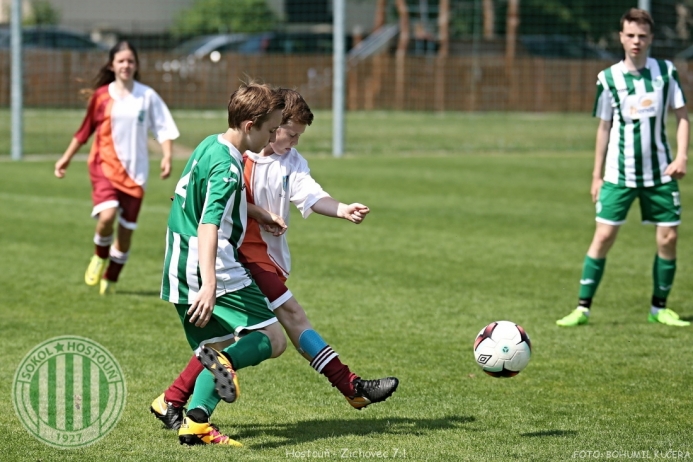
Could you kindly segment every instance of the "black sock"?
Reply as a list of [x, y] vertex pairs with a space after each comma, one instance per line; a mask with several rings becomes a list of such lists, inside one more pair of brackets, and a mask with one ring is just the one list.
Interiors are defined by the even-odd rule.
[[667, 299], [654, 296], [652, 298], [651, 304], [652, 302], [652, 307], [659, 308], [666, 308], [666, 300]]
[[592, 298], [580, 298], [578, 302], [578, 306], [581, 307], [585, 308], [590, 309], [592, 301]]
[[195, 408], [187, 412], [186, 416], [192, 420], [197, 423], [205, 423], [209, 421], [209, 417], [205, 411], [199, 408]]

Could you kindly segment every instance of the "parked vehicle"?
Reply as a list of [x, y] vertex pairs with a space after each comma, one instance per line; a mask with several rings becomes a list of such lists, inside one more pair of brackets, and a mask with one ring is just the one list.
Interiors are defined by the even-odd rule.
[[[156, 68], [169, 74], [177, 74], [184, 79], [193, 74], [197, 68], [205, 63], [218, 63], [226, 55], [231, 53], [238, 54], [331, 54], [333, 38], [332, 33], [292, 32], [266, 32], [254, 34], [218, 34], [196, 37], [184, 42], [172, 50], [173, 58], [156, 63]], [[347, 50], [351, 49], [352, 38], [347, 35], [346, 46]]]
[[[28, 49], [45, 49], [68, 50], [84, 51], [95, 50], [105, 50], [108, 48], [91, 40], [87, 35], [65, 29], [54, 27], [24, 27], [22, 30], [22, 40], [23, 48]], [[0, 49], [6, 49], [11, 47], [11, 34], [9, 28], [2, 28], [0, 31]]]
[[529, 55], [547, 58], [576, 59], [595, 59], [615, 62], [619, 60], [615, 55], [608, 51], [590, 43], [580, 37], [576, 37], [564, 35], [521, 35], [519, 38], [520, 43]]

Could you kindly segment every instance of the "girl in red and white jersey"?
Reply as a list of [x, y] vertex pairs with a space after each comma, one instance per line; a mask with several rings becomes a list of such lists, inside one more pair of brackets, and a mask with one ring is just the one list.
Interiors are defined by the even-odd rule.
[[[145, 191], [149, 165], [147, 145], [148, 131], [153, 134], [162, 147], [163, 154], [160, 177], [165, 180], [171, 173], [172, 140], [178, 138], [179, 132], [165, 103], [153, 89], [138, 82], [139, 76], [139, 63], [137, 53], [133, 46], [125, 41], [120, 41], [110, 50], [108, 62], [101, 68], [96, 77], [85, 118], [62, 157], [55, 164], [55, 177], [63, 178], [71, 160], [80, 147], [86, 143], [91, 135], [95, 134], [88, 160], [89, 172], [92, 185], [93, 217], [98, 219], [94, 238], [95, 252], [85, 273], [85, 282], [92, 286], [99, 284], [101, 295], [113, 293], [121, 270], [128, 259], [132, 234], [137, 225], [137, 219]], [[115, 221], [118, 216], [118, 231], [115, 239]]]

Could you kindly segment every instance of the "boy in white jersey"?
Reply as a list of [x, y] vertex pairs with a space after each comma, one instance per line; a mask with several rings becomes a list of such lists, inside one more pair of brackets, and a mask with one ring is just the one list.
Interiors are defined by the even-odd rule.
[[[175, 304], [187, 338], [206, 370], [199, 374], [195, 383], [189, 410], [179, 429], [179, 439], [182, 444], [217, 444], [237, 446], [241, 444], [220, 433], [208, 420], [221, 399], [233, 403], [239, 393], [235, 370], [256, 365], [269, 358], [279, 356], [286, 348], [286, 340], [266, 299], [238, 260], [238, 250], [246, 230], [246, 203], [241, 152], [260, 149], [274, 139], [276, 130], [282, 119], [283, 99], [278, 92], [265, 85], [249, 84], [242, 86], [232, 94], [228, 107], [228, 130], [224, 133], [207, 137], [193, 152], [177, 184], [168, 223], [161, 297]], [[246, 333], [236, 342], [224, 348], [240, 331]], [[271, 224], [275, 221], [268, 214], [264, 224]]]
[[[606, 256], [615, 241], [620, 225], [624, 223], [628, 210], [635, 198], [639, 199], [642, 221], [655, 225], [657, 250], [653, 268], [654, 289], [648, 321], [673, 326], [689, 326], [689, 322], [680, 319], [674, 311], [666, 308], [666, 301], [673, 283], [676, 267], [677, 228], [680, 223], [681, 206], [677, 181], [686, 175], [687, 154], [689, 139], [689, 122], [683, 94], [676, 69], [670, 61], [648, 58], [648, 51], [653, 39], [653, 20], [645, 10], [631, 8], [621, 18], [620, 36], [626, 59], [599, 73], [594, 116], [601, 118], [597, 132], [595, 156], [591, 193], [596, 205], [596, 230], [584, 262], [580, 288], [578, 307], [567, 316], [557, 321], [557, 325], [567, 328], [588, 323], [592, 300], [604, 272]], [[677, 153], [673, 160], [666, 135], [667, 107], [673, 108], [677, 122], [676, 141]]]
[[[354, 408], [361, 409], [371, 404], [386, 400], [397, 388], [398, 380], [392, 376], [376, 380], [363, 380], [338, 359], [338, 355], [313, 328], [304, 311], [285, 284], [290, 272], [290, 254], [285, 234], [261, 229], [258, 222], [249, 217], [246, 233], [239, 251], [239, 259], [248, 270], [264, 295], [268, 297], [274, 312], [294, 345], [316, 371], [324, 375], [345, 397]], [[290, 205], [294, 204], [305, 219], [313, 212], [331, 217], [340, 218], [359, 224], [369, 212], [368, 207], [360, 203], [344, 204], [330, 197], [312, 177], [306, 161], [295, 148], [301, 136], [314, 118], [308, 105], [297, 91], [281, 89], [285, 103], [283, 125], [277, 130], [276, 139], [258, 153], [245, 152], [244, 173], [248, 203], [281, 217], [288, 225]], [[183, 407], [187, 401], [196, 378], [203, 369], [197, 358], [193, 356], [185, 369], [168, 389], [153, 402], [151, 412], [169, 428], [176, 429], [182, 420]]]

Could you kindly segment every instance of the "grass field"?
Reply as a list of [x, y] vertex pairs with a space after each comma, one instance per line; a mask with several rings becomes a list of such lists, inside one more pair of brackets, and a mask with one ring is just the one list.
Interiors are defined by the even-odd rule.
[[[507, 152], [511, 153], [584, 151], [592, 149], [596, 121], [584, 114], [551, 114], [461, 113], [349, 112], [347, 116], [346, 145], [348, 153], [354, 155], [411, 154], [418, 155], [471, 153], [481, 151]], [[26, 109], [24, 117], [24, 152], [28, 154], [59, 154], [64, 151], [84, 116], [84, 110], [62, 110]], [[226, 130], [226, 114], [222, 111], [179, 111], [172, 111], [182, 137], [175, 143], [192, 148], [210, 132]], [[329, 111], [317, 111], [314, 123], [301, 139], [303, 152], [315, 154], [331, 154], [332, 119]], [[4, 108], [0, 113], [0, 157], [10, 153], [10, 112]], [[81, 151], [89, 152], [86, 145]]]
[[[653, 228], [641, 226], [636, 206], [611, 253], [589, 326], [560, 330], [553, 322], [574, 308], [583, 257], [593, 230], [593, 208], [588, 195], [595, 122], [584, 116], [559, 116], [572, 123], [564, 132], [550, 115], [386, 115], [354, 115], [366, 133], [362, 136], [350, 128], [351, 155], [339, 160], [309, 154], [330, 152], [318, 135], [329, 133], [329, 124], [312, 126], [304, 142], [314, 177], [339, 200], [366, 202], [373, 211], [361, 227], [315, 215], [304, 221], [294, 214], [289, 237], [295, 265], [289, 285], [316, 327], [354, 370], [367, 378], [396, 374], [402, 383], [391, 399], [357, 413], [291, 348], [280, 358], [240, 372], [243, 396], [236, 404], [218, 406], [213, 421], [246, 446], [242, 449], [179, 446], [175, 433], [164, 430], [148, 411], [149, 403], [170, 383], [191, 355], [174, 308], [158, 298], [169, 198], [175, 182], [152, 178], [129, 262], [121, 277], [118, 295], [106, 299], [82, 282], [83, 272], [92, 251], [93, 225], [86, 164], [76, 161], [62, 182], [52, 177], [52, 162], [0, 162], [0, 317], [0, 388], [2, 461], [96, 461], [335, 460], [396, 459], [456, 461], [558, 461], [598, 455], [602, 459], [647, 454], [652, 458], [692, 457], [693, 405], [689, 397], [693, 374], [693, 329], [647, 324], [654, 250]], [[119, 425], [106, 437], [88, 448], [63, 451], [46, 446], [27, 434], [13, 410], [11, 393], [14, 373], [25, 353], [48, 338], [69, 334], [90, 338], [107, 348], [119, 361], [128, 382], [127, 404]], [[488, 378], [474, 362], [471, 343], [484, 324], [507, 318], [525, 327], [533, 342], [533, 357], [527, 369], [514, 379]], [[693, 319], [693, 251], [687, 226], [682, 226], [676, 284], [669, 305], [686, 319]], [[202, 134], [208, 121], [191, 115], [183, 133]], [[685, 210], [693, 201], [689, 180], [680, 183]], [[500, 136], [518, 149], [493, 148]], [[426, 150], [427, 142], [442, 148]]]

